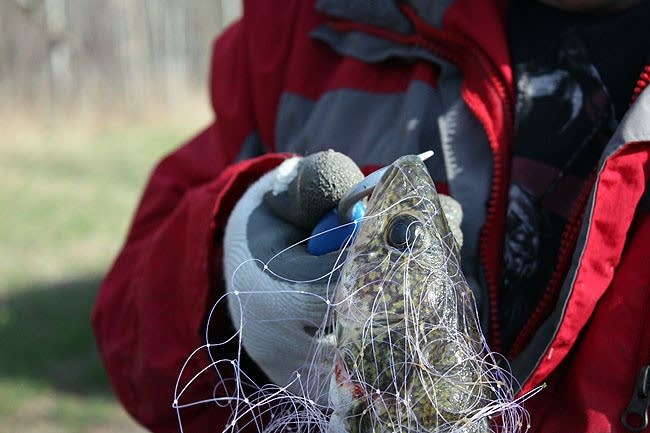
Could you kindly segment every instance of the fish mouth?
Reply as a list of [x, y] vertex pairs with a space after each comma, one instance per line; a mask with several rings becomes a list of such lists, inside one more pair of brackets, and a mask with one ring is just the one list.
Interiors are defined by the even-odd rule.
[[406, 155], [399, 158], [392, 164], [387, 169], [373, 191], [373, 195], [381, 194], [381, 192], [390, 189], [393, 182], [400, 179], [405, 180], [409, 180], [412, 189], [418, 189], [417, 186], [426, 184], [433, 186], [433, 183], [425, 165], [419, 157], [414, 155]]

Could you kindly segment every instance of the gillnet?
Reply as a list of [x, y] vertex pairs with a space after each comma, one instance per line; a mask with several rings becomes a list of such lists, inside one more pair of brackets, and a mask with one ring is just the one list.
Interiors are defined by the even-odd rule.
[[[477, 433], [526, 431], [529, 427], [529, 417], [521, 404], [529, 395], [515, 399], [514, 390], [518, 388], [503, 358], [490, 351], [480, 330], [474, 298], [460, 268], [458, 245], [443, 213], [441, 203], [424, 165], [417, 157], [409, 156], [398, 159], [386, 172], [375, 189], [354, 240], [350, 239], [340, 255], [334, 257], [329, 271], [310, 279], [279, 273], [273, 263], [295, 248], [304, 248], [302, 240], [267, 257], [226, 264], [226, 275], [232, 275], [229, 292], [217, 301], [214, 311], [227, 302], [237, 327], [231, 336], [220, 341], [208, 341], [190, 356], [179, 376], [173, 403], [183, 432], [182, 409], [202, 404], [216, 404], [231, 413], [223, 432], [381, 433], [386, 432], [437, 433], [448, 432]], [[273, 371], [274, 384], [260, 384], [246, 374], [242, 367], [243, 347], [263, 357], [275, 350], [283, 354], [263, 370]], [[184, 392], [203, 374], [219, 378], [213, 394], [200, 401], [184, 401]], [[208, 351], [212, 362], [186, 380], [189, 361], [200, 351]], [[227, 359], [212, 355], [228, 345], [236, 346], [236, 355]], [[287, 340], [286, 346], [261, 338], [271, 330]], [[262, 270], [264, 277], [249, 281], [243, 276], [259, 274], [245, 271], [249, 265]], [[277, 290], [273, 281], [291, 282], [291, 289]]]

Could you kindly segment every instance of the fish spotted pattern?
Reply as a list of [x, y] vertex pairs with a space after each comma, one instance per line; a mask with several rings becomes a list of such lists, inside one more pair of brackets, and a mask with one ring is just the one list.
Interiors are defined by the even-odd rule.
[[488, 350], [479, 327], [473, 295], [461, 271], [459, 260], [459, 248], [445, 217], [433, 183], [423, 163], [415, 156], [406, 156], [397, 160], [383, 176], [373, 193], [364, 219], [341, 272], [334, 303], [335, 317], [336, 352], [329, 394], [332, 411], [328, 428], [328, 433], [443, 432], [482, 433], [491, 431], [490, 419], [501, 411], [504, 405], [498, 400], [505, 395], [504, 402], [511, 397], [511, 391], [502, 371]]

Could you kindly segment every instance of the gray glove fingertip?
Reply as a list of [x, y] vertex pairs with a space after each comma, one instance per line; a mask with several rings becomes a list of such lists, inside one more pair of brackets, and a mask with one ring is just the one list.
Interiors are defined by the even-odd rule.
[[327, 150], [302, 158], [295, 168], [294, 177], [287, 183], [285, 191], [268, 191], [264, 196], [264, 200], [274, 213], [285, 220], [310, 232], [326, 212], [335, 207], [352, 186], [361, 181], [364, 176], [358, 167], [350, 158], [343, 154], [332, 150]]

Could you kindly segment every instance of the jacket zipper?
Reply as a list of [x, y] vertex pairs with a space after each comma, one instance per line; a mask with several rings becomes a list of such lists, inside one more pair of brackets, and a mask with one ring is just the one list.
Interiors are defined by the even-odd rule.
[[649, 64], [646, 65], [642, 71], [637, 81], [632, 95], [631, 100], [629, 105], [631, 106], [636, 100], [643, 90], [647, 87], [650, 82], [650, 58], [649, 60]]
[[553, 272], [543, 296], [533, 312], [515, 339], [507, 355], [508, 359], [514, 359], [530, 341], [533, 335], [555, 306], [557, 301], [561, 284], [564, 279], [576, 245], [588, 197], [596, 178], [596, 170], [594, 169], [583, 186], [572, 209], [568, 220], [563, 230], [558, 251], [558, 258]]
[[632, 396], [625, 410], [621, 415], [620, 420], [624, 427], [631, 432], [639, 432], [646, 429], [649, 424], [648, 417], [648, 413], [650, 406], [650, 365], [643, 365], [640, 369], [637, 375], [635, 386]]
[[[630, 399], [626, 407], [621, 414], [620, 421], [625, 428], [629, 431], [634, 432], [645, 430], [650, 424], [649, 420], [650, 402], [650, 353], [647, 346], [647, 337], [650, 333], [650, 320], [646, 320], [642, 328], [642, 332], [639, 340], [640, 344], [638, 355], [639, 361], [636, 378]], [[650, 302], [650, 298], [647, 298], [645, 304], [646, 310]]]

